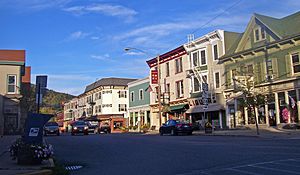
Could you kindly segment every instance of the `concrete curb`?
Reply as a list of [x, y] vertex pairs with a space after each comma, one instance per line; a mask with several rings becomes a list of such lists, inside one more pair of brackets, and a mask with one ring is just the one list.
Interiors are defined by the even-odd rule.
[[28, 173], [22, 173], [18, 175], [52, 175], [52, 170], [46, 169], [45, 170], [41, 170]]

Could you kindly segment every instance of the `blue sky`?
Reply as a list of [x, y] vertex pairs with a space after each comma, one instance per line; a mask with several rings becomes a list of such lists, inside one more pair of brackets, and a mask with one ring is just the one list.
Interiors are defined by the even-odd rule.
[[[186, 42], [188, 34], [194, 34], [195, 38], [217, 29], [239, 32], [243, 32], [252, 14], [257, 13], [280, 18], [299, 11], [300, 5], [299, 0], [212, 0], [208, 1], [200, 0], [114, 0], [107, 1], [101, 0], [0, 0], [0, 17], [1, 21], [0, 34], [0, 49], [26, 49], [27, 65], [32, 66], [32, 80], [34, 84], [36, 75], [49, 75], [48, 88], [58, 91], [77, 95], [83, 92], [86, 85], [105, 77], [117, 77], [140, 78], [148, 76], [149, 68], [145, 62], [149, 57], [166, 52]], [[124, 47], [135, 47], [150, 53], [147, 55], [137, 51], [124, 52]], [[217, 16], [220, 16], [204, 26], [203, 25]], [[225, 11], [234, 4], [234, 8]]]

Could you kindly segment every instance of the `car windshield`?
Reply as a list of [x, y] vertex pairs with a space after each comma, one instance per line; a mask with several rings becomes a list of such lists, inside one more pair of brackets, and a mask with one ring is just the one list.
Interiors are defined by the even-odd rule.
[[85, 125], [87, 124], [83, 121], [78, 121], [73, 124], [74, 125]]
[[57, 126], [59, 125], [55, 122], [49, 122], [44, 125], [46, 126]]

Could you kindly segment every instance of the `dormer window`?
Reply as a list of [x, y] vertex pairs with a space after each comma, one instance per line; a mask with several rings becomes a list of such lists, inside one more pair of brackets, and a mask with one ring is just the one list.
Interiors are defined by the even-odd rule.
[[254, 31], [254, 41], [256, 42], [261, 41], [266, 39], [266, 35], [265, 30], [263, 27], [257, 27], [259, 28], [255, 28]]

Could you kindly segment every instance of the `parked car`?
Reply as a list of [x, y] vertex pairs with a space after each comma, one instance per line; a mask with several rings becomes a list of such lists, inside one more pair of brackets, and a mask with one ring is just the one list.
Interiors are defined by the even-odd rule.
[[185, 133], [191, 136], [193, 131], [192, 124], [177, 120], [168, 120], [167, 122], [160, 127], [159, 131], [160, 135], [166, 134], [177, 135], [179, 133]]
[[75, 121], [71, 126], [71, 135], [80, 134], [78, 133], [83, 133], [84, 135], [88, 135], [88, 124], [87, 126], [86, 122], [82, 121]]
[[98, 133], [98, 122], [96, 121], [88, 121], [86, 122], [88, 126], [88, 132], [91, 133]]
[[98, 130], [98, 133], [107, 133], [105, 134], [111, 133], [111, 128], [109, 124], [110, 123], [105, 123], [101, 124]]
[[55, 135], [59, 136], [60, 134], [59, 127], [58, 123], [54, 122], [47, 122], [44, 126], [43, 130], [44, 134], [44, 136], [51, 135]]

